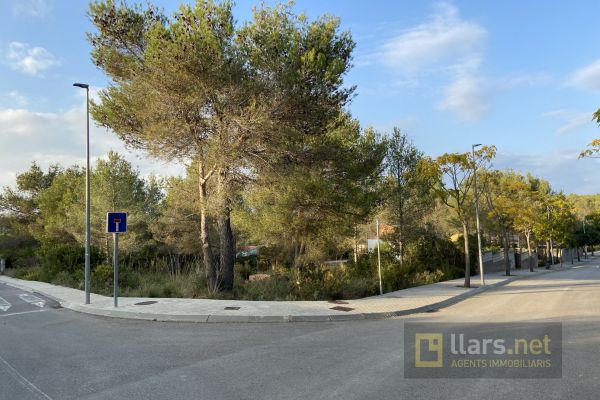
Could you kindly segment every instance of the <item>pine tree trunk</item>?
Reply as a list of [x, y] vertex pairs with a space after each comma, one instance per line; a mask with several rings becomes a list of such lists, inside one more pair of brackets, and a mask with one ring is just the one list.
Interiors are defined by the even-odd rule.
[[206, 180], [203, 161], [198, 161], [199, 183], [200, 213], [200, 238], [202, 249], [203, 263], [205, 268], [205, 272], [207, 276], [207, 282], [209, 291], [218, 291], [218, 280], [216, 266], [214, 262], [212, 251], [210, 246], [207, 222], [207, 208], [206, 210], [207, 199]]
[[464, 240], [465, 262], [465, 278], [464, 287], [470, 288], [470, 259], [469, 248], [468, 229], [467, 222], [463, 220], [463, 236]]
[[233, 289], [234, 277], [235, 250], [234, 238], [232, 229], [230, 216], [231, 210], [227, 187], [226, 174], [225, 170], [220, 170], [218, 178], [218, 191], [221, 204], [217, 221], [220, 247], [219, 270], [220, 275], [219, 290], [230, 291]]
[[220, 246], [220, 274], [221, 278], [219, 286], [220, 290], [229, 291], [233, 290], [234, 276], [235, 248], [233, 233], [231, 226], [229, 209], [224, 214], [219, 216], [217, 221], [218, 227]]

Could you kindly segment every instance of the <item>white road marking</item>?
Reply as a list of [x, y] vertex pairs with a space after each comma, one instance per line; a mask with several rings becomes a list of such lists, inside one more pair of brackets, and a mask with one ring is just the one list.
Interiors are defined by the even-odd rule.
[[4, 311], [5, 312], [9, 309], [10, 309], [12, 305], [7, 301], [4, 298], [0, 297], [0, 310]]
[[42, 391], [37, 387], [30, 381], [22, 375], [5, 360], [1, 355], [0, 358], [0, 366], [4, 366], [9, 375], [10, 375], [22, 385], [26, 389], [33, 394], [40, 400], [53, 400], [52, 398]]
[[3, 314], [0, 315], [0, 318], [14, 315], [19, 315], [32, 313], [36, 313], [48, 311], [48, 309], [41, 309], [39, 310], [32, 310], [28, 311], [18, 312]]
[[31, 294], [20, 294], [19, 297], [22, 300], [30, 304], [37, 306], [41, 308], [45, 306], [45, 300]]

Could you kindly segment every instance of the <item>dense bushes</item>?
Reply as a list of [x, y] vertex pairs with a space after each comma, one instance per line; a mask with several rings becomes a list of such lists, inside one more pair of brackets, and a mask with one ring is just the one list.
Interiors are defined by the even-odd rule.
[[[63, 243], [47, 243], [38, 249], [37, 253], [41, 266], [53, 277], [61, 271], [66, 271], [70, 273], [83, 269], [85, 264], [85, 250], [83, 246], [77, 244]], [[103, 257], [101, 252], [96, 247], [90, 247], [90, 263], [93, 267], [101, 262]]]
[[[252, 282], [245, 280], [249, 274], [249, 264], [239, 265], [234, 297], [252, 300], [330, 300], [359, 298], [379, 294], [377, 262], [377, 254], [372, 252], [361, 255], [356, 263], [352, 262], [344, 266], [329, 268], [314, 266], [306, 266], [297, 270], [290, 268], [283, 268], [270, 274], [269, 278]], [[425, 233], [407, 248], [404, 262], [400, 263], [390, 246], [382, 245], [381, 252], [382, 282], [385, 292], [457, 278], [464, 275], [463, 256], [456, 244], [448, 240], [442, 239], [433, 234]], [[434, 255], [430, 252], [431, 247], [435, 249]]]
[[[85, 252], [84, 247], [77, 244], [66, 243], [47, 243], [31, 254], [31, 265], [15, 269], [15, 276], [23, 279], [44, 281], [78, 288], [83, 287], [85, 258]], [[92, 247], [90, 250], [90, 262], [92, 267], [100, 262], [102, 255], [99, 250]]]
[[341, 267], [334, 269], [316, 267], [300, 272], [289, 270], [284, 270], [271, 274], [268, 278], [252, 282], [238, 279], [234, 289], [234, 297], [250, 300], [333, 300], [366, 297], [377, 293], [377, 282], [374, 278], [353, 277], [346, 268]]
[[[206, 291], [204, 273], [197, 274], [198, 262], [196, 258], [182, 259], [178, 258], [154, 256], [151, 263], [143, 264], [135, 254], [131, 257], [124, 255], [120, 265], [119, 282], [121, 296], [142, 297], [181, 297], [230, 298], [252, 300], [330, 300], [359, 298], [379, 294], [377, 253], [367, 253], [359, 257], [357, 262], [338, 267], [304, 266], [297, 269], [286, 267], [268, 271], [269, 277], [255, 281], [249, 281], [249, 276], [263, 269], [258, 266], [267, 262], [269, 253], [265, 251], [258, 257], [244, 259], [236, 267], [235, 289], [231, 293], [215, 295]], [[458, 277], [465, 274], [461, 267], [463, 257], [456, 244], [433, 235], [423, 234], [406, 248], [405, 262], [401, 264], [389, 246], [382, 246], [381, 256], [383, 285], [386, 292]], [[60, 285], [83, 289], [84, 283], [84, 248], [76, 244], [52, 243], [40, 247], [35, 253], [37, 266], [15, 269], [15, 276], [23, 279], [44, 281]], [[99, 294], [113, 295], [113, 266], [105, 263], [99, 250], [92, 247], [91, 256], [92, 271], [91, 278], [92, 291]]]

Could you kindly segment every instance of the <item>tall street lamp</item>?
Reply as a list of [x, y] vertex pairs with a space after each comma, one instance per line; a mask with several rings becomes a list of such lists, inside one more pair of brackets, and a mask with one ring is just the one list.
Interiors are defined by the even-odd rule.
[[382, 282], [381, 267], [380, 246], [380, 237], [379, 233], [380, 223], [379, 219], [376, 219], [376, 226], [377, 236], [376, 234], [377, 240], [377, 251], [378, 269], [379, 285], [380, 295], [384, 294], [383, 293]]
[[472, 151], [474, 175], [474, 190], [475, 198], [476, 220], [476, 225], [478, 245], [478, 254], [479, 266], [480, 282], [482, 286], [485, 285], [484, 273], [483, 266], [482, 247], [481, 242], [480, 225], [479, 212], [478, 197], [477, 178], [477, 165], [475, 155], [475, 148], [481, 146], [481, 144], [472, 144]]
[[74, 83], [73, 86], [85, 89], [86, 91], [86, 109], [87, 119], [86, 142], [86, 205], [85, 230], [85, 304], [90, 304], [90, 175], [89, 136], [89, 85], [82, 83]]
[[586, 216], [584, 216], [583, 219], [583, 225], [584, 243], [584, 256], [586, 260], [587, 258], [587, 244], [586, 225]]

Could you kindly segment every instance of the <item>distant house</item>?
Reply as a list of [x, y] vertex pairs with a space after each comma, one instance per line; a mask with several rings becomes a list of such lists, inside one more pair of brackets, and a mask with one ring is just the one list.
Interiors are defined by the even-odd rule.
[[[376, 251], [377, 249], [377, 239], [375, 238], [373, 239], [367, 239], [367, 251], [369, 252]], [[384, 241], [380, 239], [380, 243], [382, 243]]]
[[[384, 243], [383, 237], [394, 233], [396, 228], [392, 225], [380, 224], [379, 228], [380, 244]], [[367, 239], [367, 252], [377, 251], [377, 239], [376, 233], [370, 235]]]
[[349, 260], [347, 259], [343, 259], [339, 260], [333, 260], [325, 261], [322, 263], [324, 267], [325, 266], [331, 268], [338, 267], [342, 267], [348, 264]]
[[241, 246], [236, 256], [236, 258], [242, 258], [253, 257], [258, 256], [259, 248], [259, 246]]

